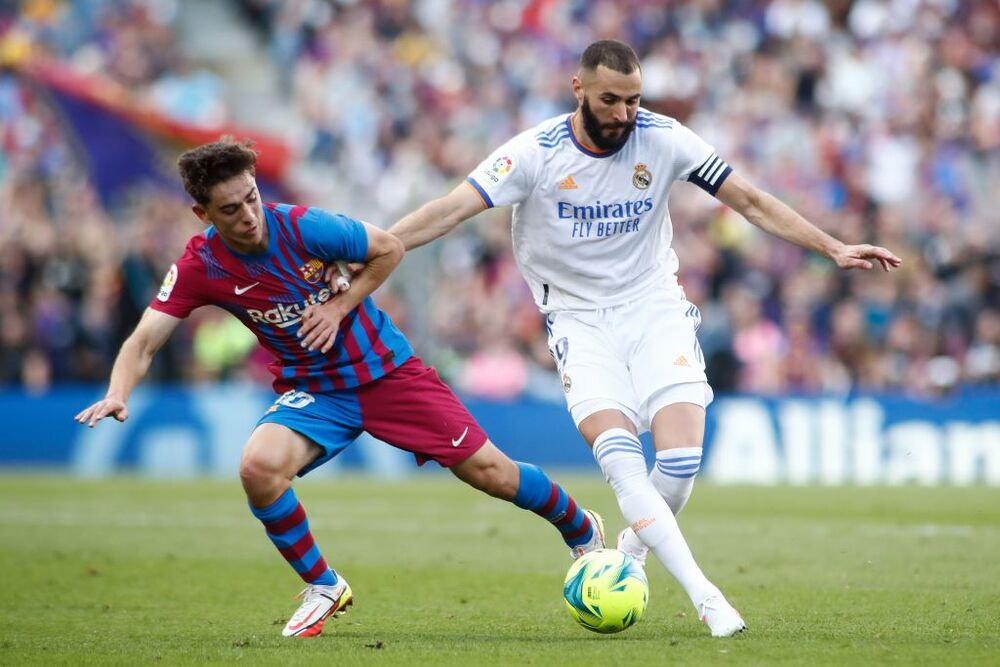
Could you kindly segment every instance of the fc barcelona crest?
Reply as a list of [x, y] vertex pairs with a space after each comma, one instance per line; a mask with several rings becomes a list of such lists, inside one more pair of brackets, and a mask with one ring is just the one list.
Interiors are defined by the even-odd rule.
[[632, 178], [633, 186], [639, 189], [646, 189], [650, 186], [652, 179], [652, 175], [644, 163], [639, 163], [634, 166], [635, 171]]
[[304, 280], [309, 283], [312, 284], [318, 283], [322, 278], [324, 266], [323, 262], [320, 259], [312, 258], [299, 268]]

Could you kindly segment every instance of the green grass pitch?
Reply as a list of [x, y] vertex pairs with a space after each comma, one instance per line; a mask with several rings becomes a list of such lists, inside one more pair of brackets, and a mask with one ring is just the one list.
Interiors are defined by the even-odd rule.
[[[597, 636], [576, 626], [563, 608], [560, 587], [570, 559], [554, 530], [532, 515], [474, 492], [442, 473], [400, 483], [353, 478], [306, 480], [297, 487], [326, 558], [353, 584], [356, 606], [315, 639], [291, 640], [279, 636], [302, 585], [277, 554], [246, 507], [237, 481], [153, 482], [135, 479], [94, 480], [6, 475], [0, 481], [0, 664], [218, 664], [453, 665], [1000, 664], [1000, 491], [993, 489], [724, 488], [701, 484], [680, 522], [702, 567], [745, 615], [750, 632], [731, 640], [712, 639], [677, 586], [656, 562], [650, 562], [651, 605], [641, 623], [620, 635]], [[609, 489], [597, 477], [557, 476], [581, 503], [603, 512], [612, 535], [622, 524]]]

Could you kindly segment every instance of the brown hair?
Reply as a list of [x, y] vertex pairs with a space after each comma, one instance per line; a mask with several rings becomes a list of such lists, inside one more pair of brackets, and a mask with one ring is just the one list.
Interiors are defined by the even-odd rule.
[[246, 172], [255, 173], [257, 154], [251, 141], [238, 142], [230, 136], [224, 136], [219, 141], [202, 145], [181, 154], [177, 163], [185, 191], [199, 204], [205, 205], [209, 202], [211, 189], [218, 184]]
[[581, 56], [580, 62], [581, 68], [594, 71], [600, 64], [614, 71], [624, 74], [630, 74], [641, 66], [635, 51], [628, 44], [615, 40], [600, 40], [591, 44], [586, 48]]

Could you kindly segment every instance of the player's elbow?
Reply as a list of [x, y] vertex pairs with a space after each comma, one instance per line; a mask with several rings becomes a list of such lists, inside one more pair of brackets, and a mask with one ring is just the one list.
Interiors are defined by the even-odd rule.
[[381, 234], [379, 237], [378, 247], [375, 252], [380, 264], [392, 271], [403, 259], [403, 257], [406, 253], [406, 246], [400, 238], [394, 234]]
[[394, 235], [388, 233], [386, 241], [385, 254], [394, 267], [401, 262], [406, 252], [405, 244], [401, 239]]

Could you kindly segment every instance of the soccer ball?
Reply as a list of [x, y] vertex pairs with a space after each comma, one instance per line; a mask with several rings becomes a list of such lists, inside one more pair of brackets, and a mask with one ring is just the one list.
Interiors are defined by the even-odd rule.
[[648, 602], [648, 582], [642, 567], [631, 557], [617, 550], [601, 549], [587, 553], [575, 561], [566, 576], [563, 593], [565, 602], [570, 615], [586, 629], [603, 634], [617, 633], [640, 621]]

